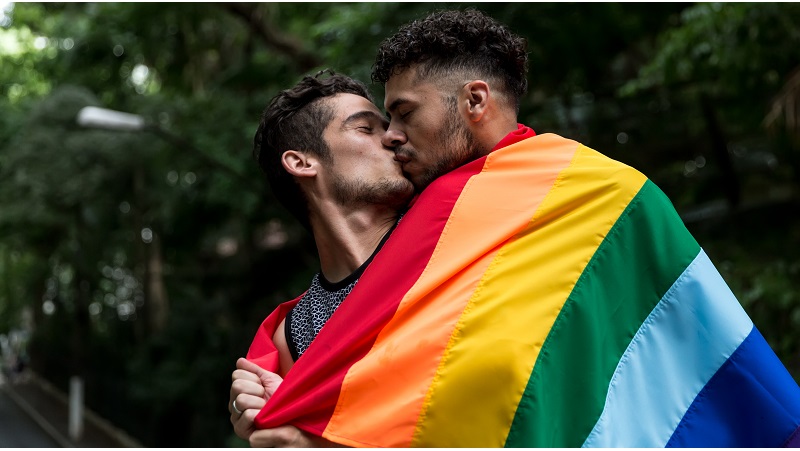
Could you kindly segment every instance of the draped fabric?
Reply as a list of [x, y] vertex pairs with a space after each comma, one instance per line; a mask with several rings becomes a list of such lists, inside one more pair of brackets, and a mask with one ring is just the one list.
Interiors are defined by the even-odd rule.
[[[437, 179], [421, 194], [357, 284], [255, 420], [261, 429], [289, 424], [344, 445], [366, 447], [776, 447], [798, 443], [800, 420], [800, 388], [762, 337], [699, 244], [693, 238], [662, 191], [638, 171], [571, 140], [549, 133], [510, 144]], [[265, 319], [252, 344], [247, 357], [268, 370], [278, 365], [271, 339], [290, 302]]]

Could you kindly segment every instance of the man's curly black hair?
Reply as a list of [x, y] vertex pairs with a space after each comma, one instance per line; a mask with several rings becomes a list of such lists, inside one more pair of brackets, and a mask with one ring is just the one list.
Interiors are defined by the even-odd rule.
[[266, 175], [273, 193], [279, 202], [288, 210], [310, 231], [309, 215], [307, 201], [294, 177], [283, 168], [281, 161], [283, 153], [288, 150], [299, 150], [315, 155], [327, 163], [332, 159], [329, 148], [323, 137], [323, 133], [334, 116], [334, 110], [321, 99], [344, 93], [354, 94], [365, 98], [374, 103], [373, 99], [365, 85], [359, 81], [328, 69], [319, 72], [314, 76], [305, 76], [294, 87], [282, 91], [272, 98], [262, 115], [260, 123], [254, 138], [253, 157]]
[[401, 27], [396, 34], [384, 40], [380, 45], [371, 76], [373, 82], [384, 84], [393, 76], [414, 65], [419, 64], [418, 79], [440, 79], [455, 74], [487, 79], [498, 84], [501, 92], [508, 96], [514, 107], [518, 110], [520, 98], [527, 92], [527, 67], [528, 63], [527, 40], [511, 32], [508, 28], [480, 11], [471, 8], [463, 11], [452, 10], [432, 13], [422, 20], [416, 20]]

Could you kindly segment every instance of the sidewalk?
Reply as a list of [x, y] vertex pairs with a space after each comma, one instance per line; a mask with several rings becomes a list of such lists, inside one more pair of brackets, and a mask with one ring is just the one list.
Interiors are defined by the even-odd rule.
[[69, 436], [68, 397], [34, 373], [27, 371], [13, 381], [5, 380], [5, 384], [0, 384], [0, 389], [4, 390], [38, 425], [62, 447], [91, 448], [120, 448], [127, 447], [142, 448], [142, 445], [130, 437], [123, 431], [115, 427], [84, 406], [83, 435], [77, 440], [71, 440]]

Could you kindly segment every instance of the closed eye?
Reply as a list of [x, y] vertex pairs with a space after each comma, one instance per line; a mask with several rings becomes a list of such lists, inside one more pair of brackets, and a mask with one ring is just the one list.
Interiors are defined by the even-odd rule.
[[367, 133], [373, 133], [377, 126], [383, 126], [387, 128], [388, 124], [383, 117], [372, 111], [359, 111], [346, 118], [342, 123], [342, 129], [348, 128], [358, 130]]

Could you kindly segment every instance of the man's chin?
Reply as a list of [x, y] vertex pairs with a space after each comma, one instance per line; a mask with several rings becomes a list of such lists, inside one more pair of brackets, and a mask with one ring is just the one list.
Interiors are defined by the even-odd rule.
[[431, 183], [435, 177], [431, 177], [426, 174], [418, 174], [414, 176], [408, 173], [404, 172], [404, 177], [411, 181], [411, 182], [414, 187], [415, 194], [419, 194], [427, 188]]
[[390, 190], [389, 188], [386, 192], [391, 194], [384, 200], [385, 204], [392, 206], [393, 208], [402, 209], [408, 205], [416, 194], [416, 190], [410, 180], [405, 180], [401, 183], [398, 179]]
[[414, 192], [417, 194], [421, 192], [427, 185], [424, 186], [419, 183], [420, 179], [416, 177], [407, 171], [403, 170], [402, 174], [404, 178], [408, 180], [412, 184], [414, 188]]
[[408, 187], [406, 191], [405, 192], [405, 202], [406, 204], [410, 202], [412, 198], [416, 196], [418, 193], [414, 184], [409, 180]]

